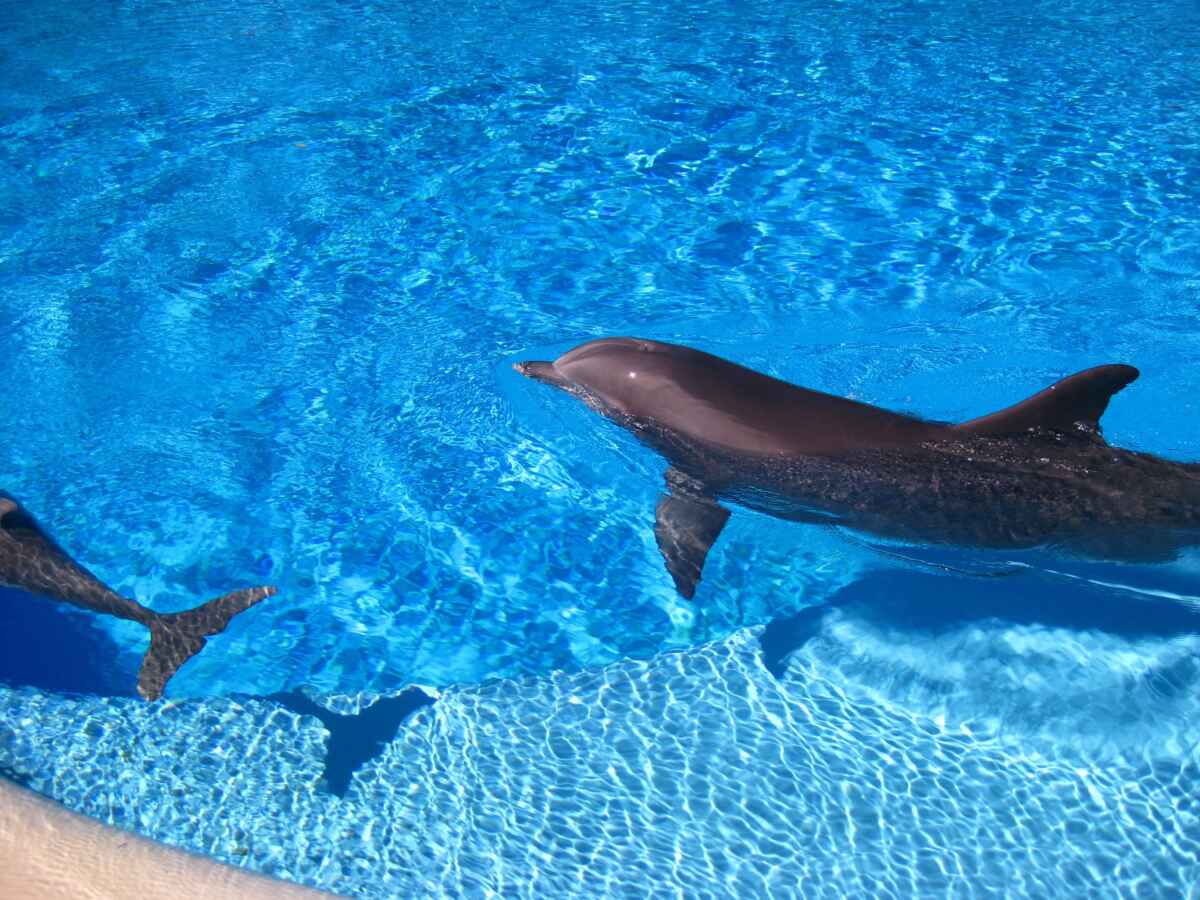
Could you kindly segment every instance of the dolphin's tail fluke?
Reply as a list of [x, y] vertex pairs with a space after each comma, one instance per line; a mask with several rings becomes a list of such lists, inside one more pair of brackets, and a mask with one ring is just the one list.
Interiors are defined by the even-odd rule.
[[138, 680], [138, 693], [147, 700], [155, 700], [160, 697], [167, 682], [184, 663], [204, 647], [207, 637], [221, 633], [233, 617], [275, 593], [275, 587], [263, 586], [235, 591], [183, 612], [156, 615], [150, 622], [151, 642], [142, 664]]

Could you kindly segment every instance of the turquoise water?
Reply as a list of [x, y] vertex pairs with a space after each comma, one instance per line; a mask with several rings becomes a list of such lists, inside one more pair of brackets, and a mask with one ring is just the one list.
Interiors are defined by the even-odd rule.
[[[591, 337], [624, 333], [695, 345], [806, 386], [948, 421], [989, 412], [1090, 364], [1128, 361], [1143, 370], [1104, 418], [1110, 442], [1177, 458], [1200, 458], [1192, 371], [1200, 341], [1200, 13], [1192, 3], [364, 3], [0, 4], [0, 482], [110, 585], [157, 609], [179, 609], [243, 584], [277, 583], [281, 594], [241, 617], [170, 683], [178, 707], [146, 707], [128, 696], [145, 638], [139, 628], [24, 611], [4, 626], [10, 642], [39, 648], [0, 692], [0, 767], [77, 808], [206, 853], [350, 894], [633, 892], [735, 892], [1041, 894], [1177, 895], [1200, 881], [1196, 792], [1200, 562], [1145, 567], [905, 548], [906, 562], [844, 533], [736, 512], [712, 555], [694, 605], [678, 600], [655, 550], [651, 516], [662, 463], [610, 425], [510, 371], [513, 359], [548, 356]], [[321, 726], [255, 697], [300, 688], [345, 695], [395, 692], [414, 682], [449, 689], [437, 704], [416, 714], [339, 799], [320, 787]], [[97, 651], [62, 696], [58, 625]], [[578, 715], [597, 723], [587, 746], [564, 751], [538, 727], [572, 729]], [[777, 678], [764, 669], [758, 627], [780, 637]]]

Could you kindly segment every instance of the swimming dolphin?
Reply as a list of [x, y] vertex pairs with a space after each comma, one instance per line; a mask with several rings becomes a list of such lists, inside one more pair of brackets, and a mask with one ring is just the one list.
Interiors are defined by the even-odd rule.
[[891, 538], [994, 548], [1067, 547], [1088, 556], [1133, 560], [1167, 560], [1182, 546], [1200, 543], [1200, 465], [1177, 463], [1107, 445], [1098, 425], [1111, 397], [1139, 376], [1129, 365], [1103, 365], [1067, 377], [1015, 406], [956, 425], [929, 421], [796, 386], [693, 348], [634, 338], [606, 338], [585, 343], [554, 360], [516, 363], [519, 373], [561, 389], [628, 430], [667, 459], [666, 492], [657, 502], [655, 535], [679, 593], [692, 598], [707, 554], [731, 514], [718, 501], [727, 500], [788, 520], [838, 524]]
[[139, 622], [151, 631], [151, 641], [140, 668], [137, 690], [147, 700], [159, 699], [166, 684], [180, 666], [205, 646], [206, 638], [222, 632], [233, 617], [277, 592], [274, 587], [257, 587], [235, 591], [184, 612], [159, 614], [117, 594], [77, 563], [48, 536], [26, 509], [7, 493], [0, 492], [0, 584], [89, 610]]

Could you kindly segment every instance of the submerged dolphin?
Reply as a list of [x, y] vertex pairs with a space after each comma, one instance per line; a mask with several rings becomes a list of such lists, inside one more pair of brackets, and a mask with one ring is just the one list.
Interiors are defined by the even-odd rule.
[[516, 363], [519, 373], [562, 389], [628, 430], [668, 459], [667, 491], [657, 503], [655, 535], [679, 593], [692, 598], [707, 554], [731, 513], [717, 503], [725, 499], [784, 519], [844, 525], [886, 537], [996, 548], [1062, 545], [1089, 556], [1134, 560], [1167, 560], [1182, 546], [1200, 543], [1200, 467], [1109, 446], [1100, 435], [1099, 421], [1111, 397], [1138, 377], [1138, 370], [1126, 365], [1104, 365], [1072, 375], [1010, 408], [960, 424], [936, 423], [792, 385], [696, 349], [634, 338], [606, 338], [585, 343], [554, 360]]
[[77, 563], [45, 533], [32, 516], [10, 495], [0, 491], [0, 585], [18, 589], [89, 610], [139, 622], [151, 631], [151, 642], [142, 662], [137, 688], [140, 695], [148, 700], [159, 699], [167, 682], [181, 665], [203, 648], [207, 637], [221, 633], [233, 617], [277, 592], [274, 587], [255, 587], [232, 592], [193, 609], [176, 613], [157, 613], [117, 594]]

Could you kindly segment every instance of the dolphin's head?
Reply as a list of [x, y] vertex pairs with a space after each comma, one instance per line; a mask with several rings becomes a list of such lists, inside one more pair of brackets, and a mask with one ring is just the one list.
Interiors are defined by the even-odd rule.
[[681, 348], [642, 339], [617, 337], [594, 340], [574, 348], [553, 361], [529, 361], [516, 363], [513, 369], [526, 376], [578, 395], [589, 404], [614, 413], [634, 415], [644, 412], [647, 403], [663, 385], [664, 379], [673, 379], [671, 351]]

